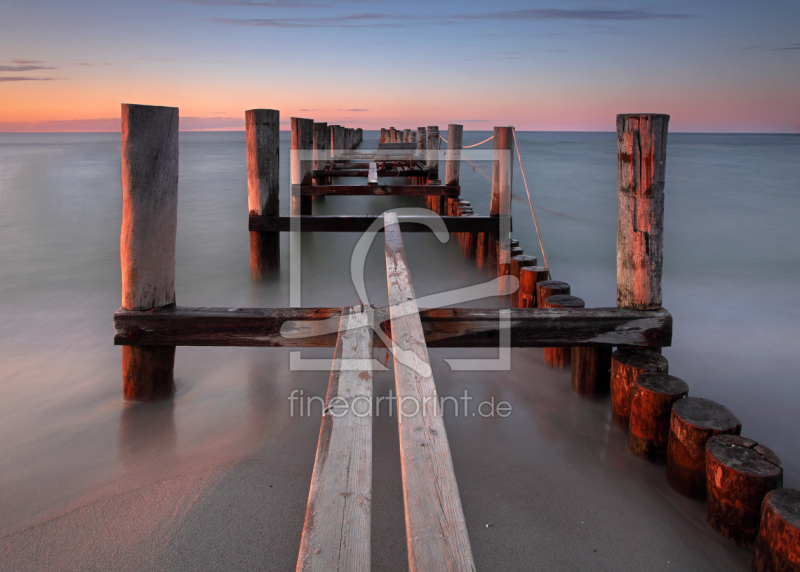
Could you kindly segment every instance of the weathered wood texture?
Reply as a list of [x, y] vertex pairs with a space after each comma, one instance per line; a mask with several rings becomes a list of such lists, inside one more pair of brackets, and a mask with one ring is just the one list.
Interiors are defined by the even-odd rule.
[[[277, 347], [335, 347], [340, 308], [199, 308], [170, 307], [155, 311], [117, 311], [114, 316], [115, 345], [153, 346], [164, 345]], [[513, 309], [509, 311], [510, 343], [514, 347], [575, 346], [670, 345], [672, 333], [672, 316], [665, 310], [649, 312], [610, 308], [586, 309]], [[428, 347], [497, 347], [500, 309], [439, 308], [419, 310]], [[382, 323], [389, 318], [385, 310], [376, 310], [376, 323]], [[378, 347], [381, 343], [377, 338], [374, 343]]]
[[312, 215], [312, 205], [310, 196], [302, 196], [306, 193], [296, 192], [295, 185], [311, 185], [312, 181], [313, 161], [313, 120], [291, 117], [291, 180], [292, 188], [291, 199], [292, 215]]
[[537, 290], [536, 285], [540, 282], [548, 280], [549, 272], [544, 266], [527, 266], [520, 269], [520, 281], [519, 290], [516, 307], [521, 308], [532, 308], [537, 307], [536, 292]]
[[[381, 215], [314, 215], [300, 217], [300, 224], [301, 230], [311, 232], [365, 232]], [[497, 218], [488, 216], [461, 217], [451, 216], [429, 217], [430, 219], [441, 220], [450, 232], [463, 232], [496, 231], [498, 224]], [[291, 217], [259, 217], [251, 216], [249, 222], [249, 230], [272, 231], [286, 232], [290, 230]], [[402, 232], [431, 232], [431, 227], [425, 224], [424, 217], [401, 216], [399, 218]], [[379, 228], [378, 232], [383, 232], [383, 228]]]
[[668, 361], [661, 355], [653, 351], [639, 348], [628, 349], [628, 348], [616, 350], [612, 355], [611, 366], [611, 396], [612, 418], [617, 424], [627, 429], [630, 421], [632, 391], [638, 374], [649, 372], [668, 373]]
[[315, 122], [313, 125], [313, 152], [312, 175], [314, 184], [324, 184], [324, 177], [327, 175], [316, 175], [317, 172], [324, 169], [327, 163], [330, 158], [329, 151], [330, 138], [328, 136], [328, 125], [324, 122]]
[[709, 439], [706, 445], [707, 523], [723, 536], [734, 541], [738, 546], [753, 547], [758, 533], [761, 508], [764, 498], [770, 491], [781, 488], [783, 484], [783, 471], [781, 461], [773, 451], [753, 440], [733, 435], [719, 435]]
[[490, 215], [510, 215], [513, 169], [512, 156], [514, 151], [513, 142], [513, 127], [495, 127], [493, 143], [494, 153], [492, 179], [490, 211]]
[[438, 160], [440, 144], [439, 134], [439, 130], [438, 126], [427, 126], [426, 135], [427, 133], [427, 143], [426, 147], [427, 155], [427, 162], [425, 166], [438, 176]]
[[536, 301], [537, 307], [543, 307], [543, 303], [548, 297], [558, 295], [571, 295], [571, 288], [569, 284], [563, 281], [545, 280], [536, 283]]
[[427, 152], [427, 127], [418, 127], [417, 132], [418, 132], [417, 143], [417, 148], [418, 154], [422, 156], [426, 156]]
[[682, 379], [663, 373], [641, 373], [636, 378], [632, 393], [630, 422], [628, 437], [628, 448], [630, 452], [639, 457], [655, 463], [666, 463], [671, 410], [674, 403], [688, 395], [688, 385]]
[[448, 126], [445, 185], [458, 185], [459, 181], [462, 145], [463, 125], [451, 124]]
[[792, 489], [782, 488], [769, 492], [762, 503], [758, 536], [755, 545], [755, 551], [751, 567], [753, 572], [800, 572], [800, 491]]
[[[357, 169], [343, 168], [323, 170], [316, 170], [312, 173], [314, 177], [324, 177], [360, 178], [367, 177], [369, 173], [369, 166], [365, 169]], [[423, 169], [403, 169], [399, 168], [385, 169], [377, 168], [377, 175], [381, 177], [424, 177], [428, 175], [428, 171]]]
[[[246, 111], [246, 141], [248, 188], [248, 206], [250, 215], [265, 216], [279, 216], [279, 110], [254, 109]], [[255, 279], [260, 279], [280, 269], [280, 235], [276, 232], [261, 232], [250, 229], [250, 258], [251, 276]]]
[[378, 149], [381, 150], [415, 150], [417, 147], [415, 143], [397, 142], [393, 143], [387, 143], [379, 144]]
[[663, 232], [665, 164], [669, 116], [652, 114], [628, 114], [617, 116], [619, 193], [618, 231], [617, 240], [617, 302], [619, 307], [639, 309], [657, 309], [662, 305]]
[[[398, 414], [409, 567], [412, 571], [447, 571], [475, 569], [437, 392], [432, 375], [428, 353], [405, 255], [400, 229], [394, 213], [386, 213], [385, 247], [391, 319], [391, 335], [398, 403]], [[412, 415], [409, 405], [416, 405], [416, 410]]]
[[[373, 195], [425, 195], [448, 196], [458, 196], [460, 192], [460, 186], [432, 185], [391, 185], [379, 184], [377, 185], [322, 185], [318, 186], [302, 185], [298, 188], [302, 196], [327, 195], [360, 195], [364, 196]], [[293, 194], [295, 189], [293, 184]]]
[[[126, 310], [151, 310], [175, 304], [175, 254], [178, 190], [178, 145], [179, 113], [177, 108], [123, 104], [121, 111], [121, 168], [123, 212], [120, 239], [120, 249], [122, 288], [122, 308]], [[169, 397], [174, 393], [174, 347], [158, 348], [141, 348], [127, 347], [122, 349], [123, 394], [126, 399], [147, 401]]]
[[372, 485], [372, 343], [371, 314], [361, 307], [343, 309], [331, 374], [324, 409], [297, 565], [297, 571], [370, 571], [370, 529]]
[[522, 254], [512, 256], [510, 250], [511, 248], [509, 243], [509, 275], [515, 277], [518, 282], [518, 290], [508, 296], [511, 307], [520, 307], [519, 302], [521, 294], [521, 278], [522, 280], [521, 271], [522, 269], [528, 267], [536, 267], [538, 261], [536, 257]]
[[129, 310], [146, 310], [175, 304], [174, 282], [175, 278], [175, 246], [177, 223], [178, 181], [178, 108], [122, 104], [121, 172], [122, 182], [122, 222], [120, 244], [122, 275], [122, 308]]
[[675, 402], [672, 408], [668, 441], [667, 464], [667, 480], [676, 491], [692, 498], [704, 499], [706, 495], [706, 457], [705, 453], [706, 443], [712, 436], [723, 434], [739, 435], [741, 431], [741, 421], [727, 408], [713, 401], [702, 398], [686, 397]]
[[571, 391], [576, 395], [593, 399], [605, 396], [610, 392], [610, 367], [612, 347], [571, 347]]
[[[561, 347], [549, 346], [544, 348], [543, 355], [544, 362], [546, 366], [562, 369], [570, 366], [571, 354], [571, 347]], [[577, 297], [568, 295], [555, 295], [544, 299], [542, 306], [544, 308], [575, 309], [579, 308], [583, 309], [585, 305], [583, 300]]]

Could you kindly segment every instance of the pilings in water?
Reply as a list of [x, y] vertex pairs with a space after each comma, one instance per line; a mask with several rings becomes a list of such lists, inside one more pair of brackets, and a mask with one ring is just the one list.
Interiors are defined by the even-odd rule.
[[[292, 215], [312, 215], [312, 196], [301, 196], [299, 185], [311, 185], [313, 143], [314, 123], [312, 119], [297, 118], [293, 117], [291, 121], [291, 182], [292, 188], [291, 195], [292, 199], [291, 208]], [[344, 143], [344, 129], [334, 125], [334, 134], [340, 132]]]
[[[121, 159], [123, 211], [120, 244], [122, 295], [121, 308], [125, 310], [155, 310], [175, 304], [175, 249], [177, 226], [179, 113], [178, 108], [122, 104], [122, 126]], [[174, 394], [174, 368], [175, 346], [123, 346], [122, 353], [123, 394], [126, 400], [150, 401], [168, 398]], [[133, 339], [138, 338], [139, 332], [134, 328], [127, 333]]]
[[[246, 126], [247, 168], [248, 184], [248, 207], [250, 215], [275, 216], [280, 214], [279, 203], [279, 110], [253, 109], [245, 112]], [[251, 275], [253, 279], [260, 279], [280, 269], [280, 232], [250, 231], [250, 261]]]
[[662, 300], [663, 228], [666, 149], [669, 115], [651, 114], [620, 114], [617, 118], [619, 185], [619, 202], [617, 248], [617, 306], [623, 308], [651, 310], [660, 308]]

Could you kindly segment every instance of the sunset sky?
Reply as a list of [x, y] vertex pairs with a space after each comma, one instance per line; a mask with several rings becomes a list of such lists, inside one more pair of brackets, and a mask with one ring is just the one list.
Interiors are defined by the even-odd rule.
[[708, 0], [647, 2], [575, 0], [540, 2], [507, 1], [233, 0], [0, 0], [0, 131], [118, 131], [121, 102], [179, 106], [182, 129], [243, 129], [246, 108], [278, 108], [283, 122], [295, 115], [370, 129], [391, 125], [407, 127], [430, 124], [463, 123], [468, 130], [511, 124], [522, 130], [614, 130], [614, 116], [624, 112], [671, 113], [670, 131], [754, 132], [800, 132], [800, 1]]

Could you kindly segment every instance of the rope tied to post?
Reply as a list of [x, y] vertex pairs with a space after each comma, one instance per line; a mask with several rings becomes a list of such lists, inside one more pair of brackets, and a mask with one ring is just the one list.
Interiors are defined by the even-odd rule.
[[533, 219], [538, 239], [544, 260], [545, 268], [548, 273], [548, 278], [551, 278], [548, 261], [541, 237], [540, 231], [533, 206], [531, 197], [523, 165], [522, 164], [521, 157], [518, 144], [516, 139], [515, 128], [512, 128], [512, 133], [517, 154], [529, 204]]

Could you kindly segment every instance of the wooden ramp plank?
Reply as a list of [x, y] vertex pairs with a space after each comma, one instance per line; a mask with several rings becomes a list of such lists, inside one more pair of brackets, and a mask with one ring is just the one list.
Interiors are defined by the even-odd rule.
[[[408, 552], [410, 570], [423, 572], [466, 570], [475, 570], [473, 559], [438, 397], [431, 371], [430, 362], [405, 255], [398, 219], [396, 213], [386, 213], [385, 246], [397, 399]], [[418, 406], [416, 414], [405, 416], [401, 409], [413, 414], [415, 402]]]
[[321, 427], [296, 571], [368, 571], [370, 567], [370, 526], [372, 470], [372, 334], [371, 325], [372, 313], [360, 306], [343, 309]]

